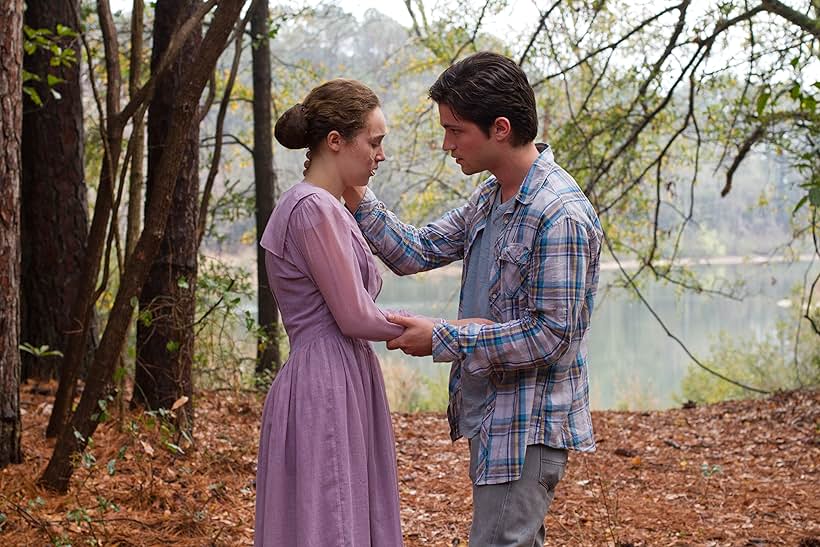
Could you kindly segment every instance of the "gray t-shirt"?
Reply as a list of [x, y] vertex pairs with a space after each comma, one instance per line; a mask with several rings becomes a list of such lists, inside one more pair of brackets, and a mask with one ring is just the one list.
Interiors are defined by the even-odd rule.
[[[477, 317], [490, 319], [489, 306], [490, 276], [497, 258], [495, 251], [495, 242], [504, 227], [504, 213], [510, 210], [515, 200], [510, 198], [505, 203], [500, 203], [501, 195], [500, 190], [495, 195], [487, 221], [482, 231], [477, 234], [467, 265], [464, 284], [462, 314], [464, 318]], [[488, 395], [489, 380], [487, 377], [473, 376], [465, 372], [462, 366], [462, 409], [460, 417], [459, 428], [463, 436], [469, 439], [478, 433], [485, 410], [485, 402]]]

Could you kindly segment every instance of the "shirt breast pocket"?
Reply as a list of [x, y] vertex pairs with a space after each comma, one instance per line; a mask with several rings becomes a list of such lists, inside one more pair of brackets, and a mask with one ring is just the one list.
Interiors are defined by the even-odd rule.
[[502, 289], [506, 297], [512, 298], [522, 295], [526, 290], [528, 262], [530, 257], [530, 250], [527, 246], [517, 243], [512, 243], [501, 249], [499, 256], [500, 277], [501, 281]]

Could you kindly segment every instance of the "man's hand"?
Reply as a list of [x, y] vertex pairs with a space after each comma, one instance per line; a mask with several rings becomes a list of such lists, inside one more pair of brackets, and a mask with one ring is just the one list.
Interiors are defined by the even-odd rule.
[[349, 186], [344, 189], [343, 196], [345, 205], [351, 213], [355, 213], [359, 206], [366, 192], [366, 186]]
[[392, 323], [405, 327], [404, 333], [399, 337], [387, 342], [387, 349], [400, 349], [406, 354], [419, 357], [424, 356], [428, 356], [432, 354], [432, 339], [434, 323], [427, 318], [415, 316], [406, 317], [395, 314], [389, 314], [385, 317]]

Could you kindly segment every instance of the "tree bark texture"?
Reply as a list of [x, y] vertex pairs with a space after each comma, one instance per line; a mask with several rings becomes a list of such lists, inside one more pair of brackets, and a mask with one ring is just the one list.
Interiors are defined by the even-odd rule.
[[[88, 210], [83, 159], [83, 114], [80, 81], [81, 42], [76, 37], [69, 46], [77, 53], [78, 61], [69, 67], [49, 67], [50, 54], [40, 49], [24, 58], [24, 68], [42, 79], [38, 82], [31, 82], [44, 104], [40, 107], [26, 97], [24, 101], [22, 144], [21, 238], [22, 258], [21, 340], [36, 346], [46, 345], [66, 353], [67, 332], [78, 327], [69, 314], [77, 294], [88, 230]], [[54, 30], [58, 24], [77, 30], [79, 25], [76, 19], [79, 1], [27, 0], [25, 23], [32, 28]], [[47, 380], [59, 374], [60, 358], [38, 359], [26, 352], [22, 357], [22, 380], [34, 378]], [[46, 82], [47, 73], [65, 80], [53, 87], [60, 95], [59, 99], [52, 95]], [[89, 331], [84, 362], [89, 362], [93, 350], [93, 333]]]
[[[144, 117], [139, 119], [135, 116], [132, 121], [132, 139], [137, 142], [133, 149], [130, 172], [125, 254], [126, 258], [132, 253], [142, 226], [143, 194], [144, 180], [145, 122]], [[129, 75], [129, 98], [134, 98], [142, 80], [143, 57], [144, 4], [143, 0], [134, 0], [131, 18], [131, 45]]]
[[95, 292], [101, 261], [106, 245], [106, 237], [114, 200], [115, 178], [122, 146], [123, 126], [119, 119], [120, 107], [121, 75], [119, 60], [119, 48], [114, 21], [107, 0], [97, 0], [98, 12], [103, 39], [107, 79], [105, 99], [105, 121], [101, 120], [101, 135], [104, 145], [98, 189], [87, 240], [77, 294], [71, 309], [72, 325], [77, 325], [68, 332], [67, 347], [63, 361], [58, 389], [45, 435], [50, 438], [59, 435], [68, 421], [75, 394], [76, 384], [85, 356], [85, 343], [93, 320], [96, 297]]
[[21, 263], [20, 246], [20, 186], [22, 114], [22, 32], [23, 0], [3, 0], [0, 4], [0, 468], [22, 461], [21, 446], [21, 426], [19, 396], [20, 358], [19, 343], [20, 323], [19, 298]]
[[187, 66], [183, 79], [183, 84], [171, 114], [164, 153], [158, 166], [150, 206], [146, 212], [145, 227], [121, 276], [119, 288], [91, 366], [82, 396], [68, 426], [62, 429], [51, 459], [40, 480], [44, 486], [62, 492], [66, 492], [73, 471], [71, 460], [85, 449], [98, 424], [94, 417], [98, 410], [99, 401], [108, 395], [115, 370], [133, 313], [132, 299], [137, 296], [147, 277], [152, 263], [159, 250], [170, 210], [179, 169], [182, 164], [182, 149], [191, 124], [197, 121], [198, 101], [241, 10], [244, 0], [222, 0], [218, 5], [196, 56]]
[[[199, 124], [193, 123], [184, 138], [181, 152], [181, 167], [177, 176], [170, 213], [160, 247], [140, 296], [140, 317], [137, 328], [137, 358], [133, 401], [151, 409], [170, 408], [179, 397], [188, 396], [189, 402], [178, 410], [178, 425], [190, 430], [192, 423], [192, 368], [194, 345], [195, 290], [197, 273], [198, 181]], [[150, 104], [148, 115], [148, 174], [146, 186], [146, 210], [152, 208], [162, 156], [169, 147], [166, 140], [171, 112], [182, 88], [184, 72], [193, 60], [201, 43], [201, 32], [195, 31], [188, 39], [168, 72], [158, 81], [156, 93]], [[177, 28], [195, 12], [195, 0], [159, 0], [156, 5], [152, 59], [152, 71], [156, 68]]]
[[[254, 141], [253, 151], [256, 205], [256, 236], [261, 237], [275, 204], [276, 187], [277, 181], [273, 166], [273, 154], [271, 108], [271, 57], [269, 41], [269, 7], [267, 1], [256, 1], [252, 8], [251, 21], [251, 32], [254, 45], [252, 51]], [[256, 372], [277, 371], [281, 364], [281, 357], [279, 347], [278, 308], [268, 283], [265, 266], [265, 250], [257, 244], [257, 266], [258, 322], [266, 337], [258, 341]]]

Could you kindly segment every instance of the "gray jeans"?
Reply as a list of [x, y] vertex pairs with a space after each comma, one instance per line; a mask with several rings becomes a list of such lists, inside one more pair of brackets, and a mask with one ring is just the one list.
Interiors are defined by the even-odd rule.
[[470, 477], [473, 482], [473, 516], [469, 540], [469, 547], [543, 547], [546, 534], [544, 522], [549, 507], [553, 499], [556, 486], [564, 474], [567, 461], [567, 450], [555, 449], [540, 444], [528, 446], [520, 480], [505, 483], [479, 486], [474, 485], [479, 442], [470, 442]]

